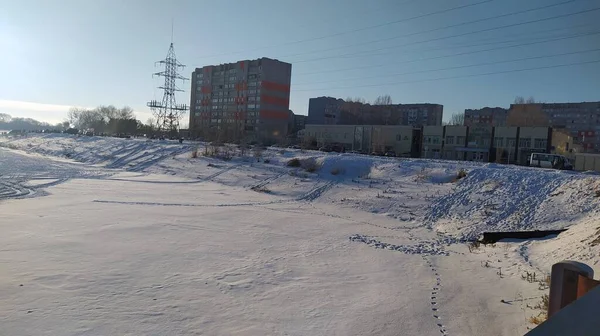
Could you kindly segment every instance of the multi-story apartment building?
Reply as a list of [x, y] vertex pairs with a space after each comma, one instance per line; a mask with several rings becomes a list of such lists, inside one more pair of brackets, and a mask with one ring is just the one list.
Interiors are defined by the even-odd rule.
[[600, 152], [600, 102], [582, 102], [580, 103], [544, 103], [522, 104], [512, 104], [508, 113], [507, 120], [507, 126], [527, 126], [550, 127], [557, 129], [561, 129], [572, 137], [574, 142], [581, 145], [585, 152]]
[[299, 115], [290, 110], [289, 113], [289, 121], [288, 132], [291, 136], [292, 135], [305, 128], [307, 116], [305, 115]]
[[344, 100], [331, 97], [319, 97], [317, 98], [309, 98], [309, 107], [308, 116], [306, 122], [308, 124], [328, 125], [335, 124], [339, 124], [341, 106], [345, 103]]
[[356, 102], [347, 102], [343, 100], [330, 97], [319, 97], [309, 99], [309, 110], [307, 124], [336, 125], [406, 125], [419, 127], [429, 125], [441, 125], [443, 116], [443, 106], [438, 104], [404, 104], [374, 105]]
[[289, 118], [289, 103], [291, 76], [291, 64], [267, 58], [262, 58], [254, 60], [246, 60], [232, 63], [196, 68], [192, 74], [191, 85], [190, 124], [190, 134], [212, 140], [216, 139], [224, 141], [247, 139], [269, 142], [273, 142], [283, 138], [287, 135]]
[[506, 125], [506, 121], [508, 110], [503, 108], [497, 107], [486, 107], [479, 109], [466, 109], [464, 113], [464, 126], [492, 126], [497, 127]]

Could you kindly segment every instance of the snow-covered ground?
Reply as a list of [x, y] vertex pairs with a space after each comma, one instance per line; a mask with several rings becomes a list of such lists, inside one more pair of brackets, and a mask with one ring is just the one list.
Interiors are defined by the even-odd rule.
[[[547, 289], [522, 279], [524, 272], [535, 272], [541, 280], [555, 262], [565, 259], [583, 261], [600, 272], [600, 227], [598, 221], [600, 177], [588, 174], [464, 162], [386, 158], [271, 148], [263, 152], [259, 161], [250, 152], [227, 161], [201, 156], [206, 144], [58, 135], [40, 135], [23, 138], [0, 138], [0, 183], [0, 334], [15, 335], [373, 335], [521, 335], [531, 326], [526, 319], [539, 313], [534, 307]], [[503, 242], [469, 251], [466, 242], [486, 231], [545, 229], [570, 228], [556, 238], [516, 242]], [[467, 177], [455, 181], [460, 169], [467, 170]], [[287, 167], [291, 159], [297, 159], [300, 167]], [[200, 156], [193, 159], [191, 153], [196, 147]]]

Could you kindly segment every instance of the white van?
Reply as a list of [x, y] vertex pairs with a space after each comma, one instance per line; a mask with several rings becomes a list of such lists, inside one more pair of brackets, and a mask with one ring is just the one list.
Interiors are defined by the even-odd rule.
[[532, 153], [529, 162], [529, 166], [539, 167], [544, 168], [548, 168], [564, 170], [572, 170], [573, 166], [571, 162], [566, 157], [562, 155], [541, 153]]

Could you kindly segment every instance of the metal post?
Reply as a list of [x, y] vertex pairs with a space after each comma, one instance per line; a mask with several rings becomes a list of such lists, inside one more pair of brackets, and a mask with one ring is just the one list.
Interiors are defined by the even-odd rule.
[[593, 269], [587, 265], [576, 261], [563, 261], [552, 265], [548, 312], [548, 318], [549, 318], [563, 308], [574, 301], [578, 298], [579, 277], [582, 276], [582, 277], [592, 279], [594, 274]]

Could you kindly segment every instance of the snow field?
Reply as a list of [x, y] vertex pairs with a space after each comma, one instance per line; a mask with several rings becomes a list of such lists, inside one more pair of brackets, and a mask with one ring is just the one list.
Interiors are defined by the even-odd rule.
[[[527, 318], [538, 313], [532, 307], [545, 291], [521, 278], [526, 271], [546, 275], [552, 264], [566, 258], [586, 262], [599, 272], [598, 213], [600, 178], [594, 175], [491, 164], [431, 160], [387, 158], [269, 148], [258, 163], [251, 155], [226, 161], [205, 157], [191, 158], [191, 150], [204, 144], [50, 135], [16, 139], [0, 139], [0, 145], [20, 149], [29, 154], [0, 151], [0, 190], [31, 190], [25, 200], [8, 191], [0, 203], [0, 220], [6, 233], [0, 244], [7, 247], [0, 255], [9, 267], [0, 280], [0, 315], [15, 334], [38, 335], [40, 330], [48, 330], [48, 334], [188, 334], [393, 335], [401, 334], [454, 335], [513, 335], [527, 332]], [[464, 243], [488, 231], [570, 228], [556, 238], [521, 242], [501, 242], [469, 252]], [[287, 162], [294, 158], [315, 165], [316, 171], [287, 167]], [[461, 168], [469, 175], [455, 182]], [[13, 292], [22, 283], [28, 294]], [[68, 319], [62, 328], [52, 321]], [[32, 325], [31, 314], [42, 314]], [[38, 154], [64, 159], [50, 160]]]

